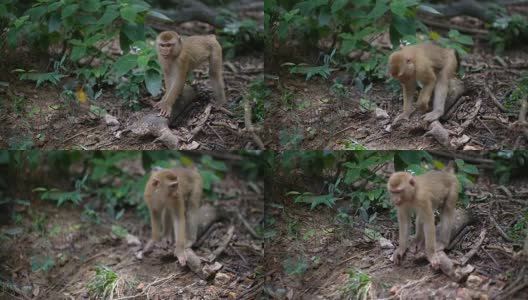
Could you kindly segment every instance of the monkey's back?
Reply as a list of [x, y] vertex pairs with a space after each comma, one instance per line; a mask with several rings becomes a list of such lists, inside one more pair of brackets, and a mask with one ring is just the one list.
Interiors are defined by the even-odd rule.
[[183, 42], [186, 55], [190, 60], [190, 70], [195, 68], [202, 63], [208, 60], [210, 56], [214, 49], [220, 49], [221, 52], [221, 46], [217, 40], [215, 35], [199, 35], [195, 36], [191, 36], [184, 39]]
[[[431, 66], [437, 71], [441, 69], [445, 66], [446, 62], [453, 61], [455, 64], [455, 70], [456, 68], [457, 60], [455, 50], [451, 49], [444, 48], [433, 43], [429, 42], [408, 46], [411, 50], [411, 51], [415, 52], [415, 57], [422, 61], [418, 61], [415, 63], [419, 66]], [[417, 52], [420, 55], [416, 55]]]
[[433, 170], [421, 175], [416, 176], [417, 186], [421, 187], [416, 192], [426, 194], [433, 199], [434, 208], [437, 208], [442, 205], [450, 190], [455, 189], [458, 193], [459, 187], [458, 180], [454, 174], [450, 172]]

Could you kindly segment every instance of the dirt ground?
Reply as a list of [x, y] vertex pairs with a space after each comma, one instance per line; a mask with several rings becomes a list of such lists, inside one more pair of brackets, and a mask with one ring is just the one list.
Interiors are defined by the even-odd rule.
[[[158, 112], [147, 103], [152, 98], [146, 95], [140, 100], [142, 108], [134, 113], [120, 98], [113, 94], [113, 87], [105, 88], [101, 97], [89, 103], [105, 109], [107, 113], [117, 118], [120, 126], [108, 126], [103, 118], [98, 117], [89, 111], [89, 105], [82, 105], [68, 101], [61, 97], [62, 85], [66, 82], [73, 80], [74, 76], [63, 78], [58, 86], [45, 84], [37, 89], [34, 82], [18, 80], [18, 75], [10, 72], [0, 74], [0, 81], [9, 82], [9, 87], [0, 87], [0, 94], [3, 98], [1, 120], [4, 125], [0, 129], [0, 148], [11, 149], [86, 149], [90, 150], [103, 149], [119, 150], [124, 149], [151, 150], [167, 148], [162, 143], [154, 142], [154, 137], [137, 138], [127, 130], [134, 120], [149, 113]], [[201, 131], [186, 144], [187, 149], [219, 150], [240, 149], [257, 149], [252, 139], [241, 131], [244, 127], [242, 98], [249, 84], [263, 73], [263, 53], [245, 53], [228, 61], [224, 61], [224, 77], [227, 101], [226, 108], [235, 114], [229, 117], [225, 112], [213, 109]], [[205, 64], [194, 72], [194, 79], [191, 84], [198, 92], [197, 100], [184, 119], [177, 125], [183, 128], [173, 128], [180, 130], [186, 129], [191, 130], [205, 116], [204, 112], [207, 105], [212, 102], [212, 93], [208, 79], [208, 66]], [[39, 70], [44, 72], [48, 66], [42, 58], [26, 49], [18, 49], [0, 57], [0, 70], [12, 70], [18, 68]], [[211, 33], [211, 27], [200, 22], [187, 22], [175, 29], [186, 35]], [[155, 100], [162, 99], [160, 94]]]
[[[265, 288], [276, 295], [286, 296], [290, 299], [364, 299], [346, 290], [352, 283], [348, 275], [349, 270], [361, 270], [371, 278], [368, 294], [375, 299], [456, 299], [472, 299], [489, 299], [509, 288], [521, 285], [523, 277], [519, 262], [512, 258], [521, 248], [519, 242], [509, 242], [503, 239], [488, 212], [502, 229], [510, 227], [528, 207], [528, 180], [524, 179], [503, 187], [492, 184], [484, 177], [465, 193], [472, 199], [468, 209], [476, 218], [477, 222], [465, 228], [463, 236], [453, 250], [446, 254], [457, 262], [474, 247], [482, 231], [486, 231], [485, 239], [477, 253], [468, 261], [475, 269], [464, 283], [453, 282], [442, 273], [435, 273], [425, 261], [416, 262], [407, 260], [400, 266], [394, 266], [390, 259], [394, 249], [382, 249], [379, 242], [365, 236], [365, 229], [376, 231], [394, 244], [398, 237], [397, 222], [386, 213], [380, 214], [371, 225], [356, 217], [348, 224], [337, 220], [338, 211], [345, 211], [354, 214], [348, 200], [339, 200], [334, 208], [319, 207], [312, 211], [308, 207], [293, 203], [292, 198], [283, 196], [287, 191], [304, 189], [308, 191], [318, 189], [308, 182], [300, 186], [282, 186], [273, 192], [272, 201], [266, 202], [266, 215], [276, 221], [266, 229], [276, 231], [276, 237], [265, 240], [265, 259], [267, 263]], [[288, 273], [286, 267], [288, 259], [301, 260], [307, 265], [304, 271]], [[525, 284], [523, 289], [515, 293], [515, 299], [528, 299], [528, 288]], [[513, 294], [504, 299], [512, 299]], [[506, 190], [514, 196], [508, 196]]]
[[[266, 120], [269, 134], [266, 138], [271, 149], [339, 149], [350, 148], [358, 144], [368, 149], [384, 150], [393, 149], [440, 149], [444, 147], [431, 136], [424, 136], [426, 130], [411, 130], [411, 132], [388, 126], [402, 110], [401, 92], [390, 91], [386, 82], [374, 82], [371, 90], [364, 94], [354, 87], [352, 82], [345, 86], [349, 95], [345, 97], [332, 93], [331, 88], [336, 77], [342, 77], [343, 73], [336, 70], [327, 81], [318, 76], [306, 82], [303, 75], [290, 75], [286, 67], [282, 67], [275, 75], [279, 78], [267, 82], [274, 89], [271, 97], [275, 107]], [[528, 147], [528, 141], [521, 133], [521, 129], [513, 123], [518, 120], [519, 104], [513, 105], [513, 110], [503, 113], [493, 99], [503, 106], [518, 84], [522, 73], [528, 70], [528, 46], [523, 46], [507, 51], [501, 56], [496, 55], [490, 48], [477, 40], [470, 54], [461, 58], [465, 73], [462, 79], [466, 90], [460, 101], [460, 105], [447, 121], [442, 121], [443, 126], [449, 131], [451, 141], [457, 141], [455, 144], [458, 149], [470, 150], [489, 149], [523, 149]], [[366, 99], [386, 112], [389, 116], [377, 118], [375, 112], [367, 110], [360, 106], [361, 99]]]
[[[140, 219], [134, 211], [128, 211], [119, 221], [113, 222], [103, 219], [100, 225], [96, 225], [81, 216], [81, 208], [66, 205], [58, 209], [52, 204], [37, 200], [32, 202], [29, 208], [20, 207], [20, 213], [25, 216], [19, 225], [2, 226], [2, 231], [16, 228], [21, 231], [14, 238], [0, 242], [0, 274], [10, 279], [36, 299], [88, 299], [89, 295], [87, 286], [95, 276], [95, 266], [105, 265], [118, 274], [120, 281], [116, 288], [121, 297], [137, 295], [134, 299], [253, 299], [262, 288], [264, 277], [257, 275], [262, 268], [263, 246], [261, 241], [252, 237], [238, 219], [213, 224], [208, 239], [194, 252], [205, 257], [218, 247], [220, 243], [226, 239], [226, 233], [231, 222], [235, 227], [234, 234], [229, 245], [221, 255], [215, 260], [223, 266], [211, 281], [203, 281], [186, 267], [181, 267], [171, 254], [171, 250], [162, 244], [141, 261], [134, 256], [139, 247], [127, 244], [127, 239], [119, 237], [112, 233], [112, 225], [121, 226], [145, 243], [151, 233], [146, 221]], [[263, 219], [263, 196], [254, 189], [263, 189], [262, 182], [252, 187], [246, 182], [228, 174], [225, 179], [214, 186], [218, 197], [218, 207], [237, 208], [251, 226], [256, 227]], [[52, 257], [57, 263], [47, 272], [31, 270], [31, 258], [37, 256]], [[42, 231], [36, 230], [33, 221], [40, 217], [45, 217]], [[0, 299], [14, 299], [7, 289], [1, 289]]]

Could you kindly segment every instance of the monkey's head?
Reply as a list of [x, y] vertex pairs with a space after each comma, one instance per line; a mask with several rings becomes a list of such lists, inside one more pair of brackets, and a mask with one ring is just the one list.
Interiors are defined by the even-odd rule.
[[414, 198], [416, 181], [413, 175], [407, 172], [396, 172], [391, 175], [388, 182], [388, 190], [392, 201], [397, 207], [403, 204], [407, 201]]
[[166, 199], [167, 197], [171, 197], [175, 196], [178, 188], [178, 183], [179, 183], [177, 175], [173, 171], [169, 170], [161, 170], [157, 171], [152, 171], [154, 172], [152, 176], [151, 184], [153, 188], [153, 193], [161, 199]]
[[388, 66], [389, 72], [392, 77], [401, 81], [410, 78], [415, 72], [415, 65], [413, 60], [411, 56], [405, 54], [400, 51], [396, 51], [389, 57]]
[[159, 34], [156, 41], [157, 48], [158, 52], [163, 58], [167, 59], [171, 57], [177, 57], [181, 51], [182, 45], [181, 36], [180, 38], [179, 34], [173, 31], [164, 31]]

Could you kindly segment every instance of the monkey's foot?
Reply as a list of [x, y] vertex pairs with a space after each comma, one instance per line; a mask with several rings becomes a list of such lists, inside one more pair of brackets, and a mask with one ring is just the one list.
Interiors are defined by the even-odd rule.
[[172, 109], [172, 105], [171, 105], [166, 101], [162, 99], [162, 100], [158, 102], [153, 106], [156, 108], [160, 109], [160, 111], [159, 116], [166, 117], [168, 118], [171, 114]]
[[405, 253], [406, 250], [405, 249], [397, 248], [393, 255], [393, 260], [394, 264], [399, 265], [400, 265], [403, 260]]
[[176, 258], [177, 256], [178, 261], [182, 267], [186, 266], [187, 260], [187, 253], [186, 255], [185, 251], [180, 252], [182, 253], [177, 254], [175, 253]]
[[394, 127], [399, 126], [402, 122], [403, 120], [408, 121], [410, 116], [410, 113], [402, 113], [397, 116], [396, 117], [392, 123], [393, 128]]
[[437, 120], [442, 116], [444, 112], [442, 111], [434, 111], [434, 110], [424, 115], [424, 120], [428, 122], [432, 122]]

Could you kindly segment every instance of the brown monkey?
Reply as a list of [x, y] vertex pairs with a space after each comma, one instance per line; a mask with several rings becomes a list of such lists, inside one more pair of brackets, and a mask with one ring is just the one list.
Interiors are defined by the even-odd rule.
[[184, 267], [186, 263], [186, 259], [185, 248], [190, 248], [196, 240], [197, 230], [197, 225], [199, 222], [199, 211], [202, 192], [203, 181], [197, 170], [190, 168], [177, 168], [172, 170], [164, 169], [153, 171], [145, 187], [144, 198], [150, 212], [152, 236], [142, 252], [145, 253], [150, 252], [154, 243], [159, 241], [162, 236], [171, 238], [174, 237], [175, 245], [174, 255], [178, 258], [179, 263]]
[[434, 89], [433, 110], [423, 116], [425, 121], [432, 122], [440, 118], [444, 113], [448, 87], [449, 79], [455, 77], [458, 66], [458, 61], [456, 52], [452, 49], [446, 49], [428, 42], [415, 45], [407, 46], [393, 53], [389, 58], [388, 65], [391, 76], [400, 81], [403, 91], [403, 112], [394, 119], [393, 125], [397, 125], [403, 120], [408, 120], [413, 111], [412, 103], [416, 86], [416, 81], [420, 81], [423, 85], [417, 103], [419, 109], [425, 112], [429, 110], [429, 103]]
[[166, 117], [170, 116], [173, 105], [182, 92], [188, 73], [204, 62], [209, 60], [209, 73], [214, 97], [218, 105], [222, 105], [226, 102], [224, 90], [224, 83], [222, 73], [222, 50], [221, 46], [214, 35], [198, 36], [193, 36], [183, 39], [175, 31], [164, 31], [159, 34], [156, 41], [158, 55], [163, 72], [165, 85], [165, 94], [160, 102], [156, 103], [155, 107], [160, 109], [160, 115]]
[[[434, 268], [438, 268], [439, 262], [434, 255], [437, 250], [443, 250], [449, 242], [455, 211], [456, 203], [458, 199], [459, 183], [454, 173], [452, 161], [441, 171], [434, 170], [422, 175], [414, 176], [407, 172], [396, 172], [391, 175], [388, 182], [388, 190], [392, 201], [397, 209], [399, 228], [399, 246], [392, 257], [395, 264], [399, 265], [407, 249], [411, 211], [414, 210], [416, 214], [416, 235], [415, 242], [417, 246], [423, 243], [425, 236], [425, 250], [427, 258]], [[441, 214], [439, 243], [436, 242], [434, 213], [436, 208], [441, 209]]]

